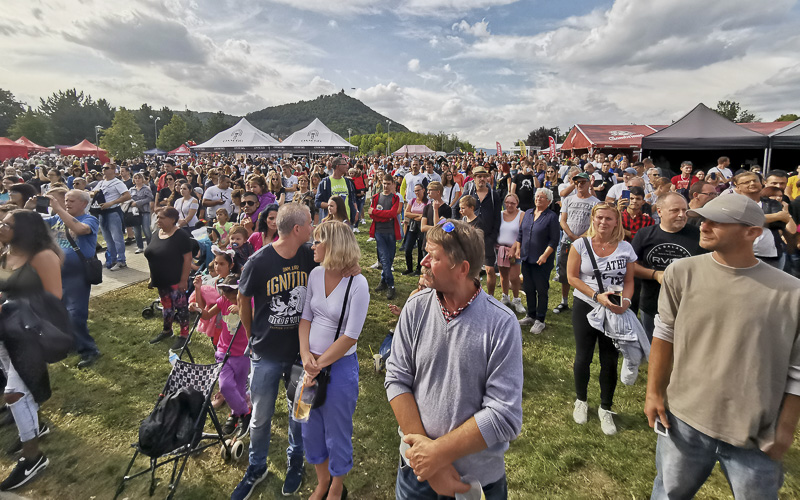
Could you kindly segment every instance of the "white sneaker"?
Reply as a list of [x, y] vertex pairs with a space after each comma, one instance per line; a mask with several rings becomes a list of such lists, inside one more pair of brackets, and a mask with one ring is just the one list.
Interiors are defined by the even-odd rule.
[[366, 240], [367, 242], [371, 242], [375, 241], [375, 238], [371, 237]]
[[535, 334], [537, 335], [542, 333], [542, 332], [545, 328], [545, 323], [539, 320], [536, 320], [530, 330], [530, 333]]
[[617, 430], [613, 418], [614, 412], [600, 408], [599, 407], [598, 413], [601, 423], [601, 428], [604, 434], [608, 435], [612, 435], [616, 434]]
[[140, 254], [144, 252], [144, 249], [140, 248], [136, 248], [138, 249], [133, 253], [138, 254]]
[[511, 303], [517, 314], [522, 314], [526, 313], [526, 309], [525, 308], [522, 304], [521, 302], [521, 298], [517, 297], [513, 299]]
[[586, 423], [588, 419], [588, 404], [587, 402], [576, 399], [574, 406], [573, 417], [574, 421], [578, 424], [582, 425]]
[[117, 262], [108, 270], [113, 271], [115, 271], [126, 268], [127, 266], [125, 263]]
[[510, 307], [511, 305], [511, 301], [509, 295], [505, 294], [502, 294], [501, 303], [506, 306]]
[[377, 269], [381, 267], [381, 266], [380, 262], [377, 262], [370, 266], [371, 269]]
[[358, 227], [354, 227], [353, 229], [353, 233], [360, 233], [360, 231]]
[[519, 320], [520, 327], [521, 326], [526, 326], [533, 325], [535, 322], [534, 318], [533, 318], [529, 316], [525, 316], [525, 317]]

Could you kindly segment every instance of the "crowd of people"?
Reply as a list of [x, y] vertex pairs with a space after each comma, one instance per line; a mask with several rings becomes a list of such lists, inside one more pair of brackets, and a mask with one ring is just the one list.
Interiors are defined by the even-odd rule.
[[[797, 224], [800, 220], [800, 172], [732, 170], [726, 156], [706, 172], [684, 160], [678, 174], [644, 161], [600, 153], [566, 158], [472, 155], [439, 158], [208, 156], [183, 160], [108, 162], [44, 156], [5, 162], [0, 199], [0, 267], [4, 299], [34, 290], [58, 297], [71, 317], [79, 368], [90, 368], [101, 354], [87, 326], [91, 280], [86, 262], [97, 252], [99, 233], [105, 243], [105, 266], [111, 273], [127, 267], [126, 244], [145, 256], [163, 313], [163, 326], [151, 344], [172, 338], [172, 351], [186, 346], [193, 313], [199, 315], [198, 331], [211, 337], [220, 363], [229, 351], [212, 404], [231, 409], [223, 433], [250, 438], [249, 467], [230, 498], [247, 499], [264, 476], [280, 380], [288, 388], [293, 364], [302, 363], [305, 384], [328, 379], [326, 404], [312, 410], [307, 422], [288, 421], [287, 471], [281, 493], [291, 496], [302, 486], [305, 460], [314, 465], [317, 483], [311, 499], [347, 498], [345, 478], [353, 467], [353, 416], [359, 395], [357, 342], [365, 322], [372, 291], [358, 264], [362, 253], [355, 235], [369, 223], [368, 245], [375, 245], [380, 280], [372, 290], [390, 302], [396, 299], [394, 268], [398, 247], [406, 263], [402, 275], [415, 277], [419, 284], [401, 307], [386, 365], [385, 391], [398, 423], [402, 443], [396, 482], [397, 499], [447, 498], [473, 490], [492, 500], [508, 497], [503, 454], [522, 429], [522, 327], [535, 336], [546, 331], [548, 315], [570, 313], [575, 342], [573, 420], [580, 425], [588, 424], [590, 368], [597, 345], [600, 363], [598, 416], [603, 434], [616, 434], [613, 403], [617, 382], [634, 383], [641, 363], [649, 358], [645, 414], [659, 433], [653, 498], [684, 498], [694, 494], [720, 460], [735, 495], [775, 498], [782, 483], [780, 460], [791, 443], [800, 413], [800, 292]], [[17, 348], [2, 339], [0, 360], [6, 380], [5, 401], [19, 431], [21, 459], [0, 490], [21, 487], [48, 466], [37, 439], [50, 431], [38, 418], [38, 407], [50, 396], [45, 366], [32, 374]], [[549, 307], [551, 281], [559, 283], [556, 308]], [[746, 319], [731, 311], [750, 311]]]

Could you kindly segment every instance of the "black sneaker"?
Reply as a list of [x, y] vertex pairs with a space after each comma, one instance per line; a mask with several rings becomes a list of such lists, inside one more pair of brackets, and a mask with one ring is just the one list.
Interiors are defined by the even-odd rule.
[[188, 338], [189, 337], [178, 336], [174, 342], [171, 348], [171, 350], [175, 351], [179, 351], [181, 349], [186, 345]]
[[304, 469], [302, 465], [298, 465], [292, 466], [290, 465], [287, 471], [285, 480], [282, 489], [282, 496], [290, 496], [298, 492], [302, 484]]
[[257, 484], [267, 477], [267, 469], [266, 465], [249, 465], [247, 469], [244, 477], [231, 495], [231, 500], [248, 500]]
[[392, 286], [387, 288], [386, 295], [387, 300], [391, 300], [395, 298], [396, 296], [396, 292], [395, 287]]
[[380, 292], [386, 290], [388, 287], [387, 283], [383, 280], [382, 279], [380, 283], [375, 289], [376, 292]]
[[237, 423], [239, 422], [239, 417], [231, 413], [222, 428], [223, 435], [228, 436], [233, 434], [236, 430]]
[[564, 311], [569, 310], [569, 307], [567, 303], [563, 302], [559, 303], [553, 310], [554, 315], [555, 314], [559, 314]]
[[249, 428], [251, 417], [251, 413], [246, 414], [239, 417], [239, 422], [237, 426], [237, 436], [239, 439], [243, 438], [249, 434]]
[[38, 457], [29, 461], [23, 457], [18, 460], [17, 464], [11, 473], [0, 485], [0, 491], [8, 491], [20, 487], [33, 479], [49, 465], [49, 461], [45, 455], [41, 453]]
[[401, 274], [404, 276], [409, 276], [414, 274], [414, 270], [409, 270], [411, 269], [404, 271]]
[[91, 352], [93, 353], [83, 354], [77, 364], [77, 368], [87, 368], [93, 365], [97, 360], [100, 356], [100, 352]]
[[[22, 452], [22, 442], [18, 437], [15, 442], [11, 445], [7, 451], [9, 455], [14, 455]], [[39, 429], [37, 437], [42, 437], [50, 433], [50, 429], [46, 423], [40, 421]]]
[[173, 335], [172, 331], [163, 331], [149, 341], [150, 344], [156, 344], [160, 342], [165, 339], [172, 337]]

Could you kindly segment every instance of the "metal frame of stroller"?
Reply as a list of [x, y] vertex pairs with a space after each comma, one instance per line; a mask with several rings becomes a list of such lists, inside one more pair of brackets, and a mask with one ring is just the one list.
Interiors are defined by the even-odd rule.
[[[153, 496], [156, 486], [155, 470], [163, 466], [173, 464], [167, 500], [171, 500], [174, 496], [189, 457], [207, 448], [221, 444], [221, 456], [226, 460], [233, 455], [237, 459], [242, 456], [243, 442], [225, 438], [219, 420], [211, 404], [211, 397], [222, 369], [229, 357], [231, 348], [239, 332], [241, 323], [237, 327], [222, 361], [208, 365], [195, 364], [188, 346], [199, 320], [199, 315], [184, 346], [178, 354], [178, 358], [154, 407], [155, 408], [167, 394], [187, 386], [199, 390], [204, 396], [203, 408], [194, 425], [194, 437], [190, 443], [158, 457], [150, 458], [150, 466], [129, 476], [138, 455], [142, 452], [137, 443], [133, 443], [134, 454], [115, 493], [114, 500], [123, 492], [126, 482], [150, 472], [149, 496]], [[206, 415], [211, 419], [216, 433], [203, 432]], [[185, 351], [192, 363], [180, 359]], [[238, 456], [231, 451], [235, 444], [239, 449]], [[179, 470], [177, 462], [181, 462]], [[207, 443], [202, 442], [209, 439]]]

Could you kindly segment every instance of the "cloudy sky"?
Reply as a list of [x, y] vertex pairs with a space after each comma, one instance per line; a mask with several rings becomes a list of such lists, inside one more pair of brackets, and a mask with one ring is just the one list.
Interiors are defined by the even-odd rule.
[[344, 91], [412, 130], [455, 133], [479, 146], [507, 145], [541, 125], [567, 128], [575, 123], [619, 124], [638, 123], [664, 124], [680, 117], [701, 101], [713, 108], [718, 100], [733, 99], [768, 122], [785, 113], [800, 113], [800, 7], [795, 0], [633, 0], [557, 2], [542, 0], [217, 0], [5, 0], [0, 21], [0, 46], [3, 56], [0, 86], [31, 105], [56, 90], [75, 87], [118, 106], [137, 107], [145, 101], [152, 106], [243, 114], [260, 108]]

